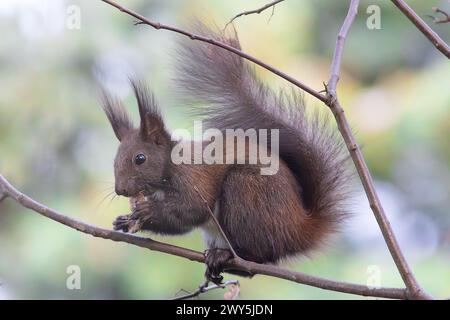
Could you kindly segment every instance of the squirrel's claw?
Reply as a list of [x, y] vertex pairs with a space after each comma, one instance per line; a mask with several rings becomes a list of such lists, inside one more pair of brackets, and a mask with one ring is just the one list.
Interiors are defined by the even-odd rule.
[[113, 229], [117, 231], [122, 231], [128, 233], [135, 233], [141, 230], [143, 223], [148, 220], [149, 216], [150, 208], [150, 204], [146, 202], [136, 205], [132, 213], [130, 214], [118, 216], [113, 222]]
[[135, 233], [139, 231], [140, 231], [142, 224], [141, 220], [139, 219], [134, 218], [132, 214], [128, 214], [130, 215], [122, 215], [117, 217], [113, 223], [113, 229], [116, 231], [122, 231], [126, 233]]
[[113, 222], [113, 228], [115, 231], [119, 231], [128, 232], [129, 230], [130, 219], [130, 215], [120, 215], [122, 216], [118, 216]]
[[224, 271], [224, 267], [229, 260], [233, 258], [231, 251], [227, 249], [213, 248], [214, 249], [209, 249], [205, 251], [205, 262], [206, 266], [205, 277], [208, 280], [218, 285], [222, 284], [223, 276], [220, 275]]

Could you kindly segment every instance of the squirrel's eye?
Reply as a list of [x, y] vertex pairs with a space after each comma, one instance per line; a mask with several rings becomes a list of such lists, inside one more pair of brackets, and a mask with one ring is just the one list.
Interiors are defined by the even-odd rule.
[[136, 165], [140, 165], [144, 163], [146, 160], [146, 156], [143, 154], [138, 154], [135, 158], [134, 160]]

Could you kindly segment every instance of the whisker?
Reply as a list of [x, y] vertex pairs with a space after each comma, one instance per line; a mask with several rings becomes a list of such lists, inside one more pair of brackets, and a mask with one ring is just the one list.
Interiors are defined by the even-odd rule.
[[102, 193], [104, 193], [108, 191], [114, 191], [114, 186], [110, 186], [110, 187], [105, 188], [99, 191]]
[[104, 201], [108, 198], [114, 195], [115, 197], [115, 192], [114, 190], [109, 192], [107, 192], [109, 193], [105, 195], [107, 196], [104, 196], [98, 204], [95, 209], [95, 211], [97, 211]]
[[112, 198], [110, 199], [109, 204], [113, 203], [111, 202], [114, 201], [116, 199], [117, 195], [118, 194], [114, 194]]

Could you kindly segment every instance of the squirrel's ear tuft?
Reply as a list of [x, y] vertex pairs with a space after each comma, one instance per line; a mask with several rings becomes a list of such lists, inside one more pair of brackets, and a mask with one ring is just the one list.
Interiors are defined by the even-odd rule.
[[125, 108], [119, 100], [111, 96], [104, 90], [102, 90], [101, 97], [103, 110], [104, 110], [118, 140], [121, 141], [127, 133], [133, 129], [133, 125], [131, 120], [128, 115]]
[[162, 139], [166, 134], [164, 122], [160, 114], [160, 112], [155, 100], [154, 96], [143, 83], [135, 80], [130, 80], [132, 86], [137, 100], [141, 122], [140, 123], [140, 133], [143, 140], [153, 142], [159, 144], [161, 143]]

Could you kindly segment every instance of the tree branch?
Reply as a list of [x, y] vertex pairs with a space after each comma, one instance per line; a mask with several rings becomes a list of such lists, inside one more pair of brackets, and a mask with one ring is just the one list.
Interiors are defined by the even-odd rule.
[[285, 0], [276, 0], [261, 7], [257, 9], [246, 11], [240, 13], [234, 16], [225, 26], [225, 29], [229, 24], [233, 23], [234, 20], [242, 16], [244, 16], [252, 14], [259, 14], [266, 10], [267, 9], [272, 7], [274, 9], [276, 4], [280, 3], [281, 2]]
[[391, 0], [404, 15], [424, 34], [433, 44], [437, 49], [443, 53], [446, 57], [450, 59], [450, 49], [448, 45], [418, 16], [412, 8], [407, 5], [404, 0]]
[[343, 24], [338, 34], [332, 61], [331, 65], [330, 78], [327, 85], [327, 93], [329, 97], [328, 101], [330, 102], [330, 96], [334, 99], [336, 95], [336, 89], [340, 74], [340, 67], [342, 63], [342, 57], [346, 38], [349, 31], [357, 15], [358, 11], [359, 4], [359, 0], [355, 1], [351, 0], [348, 12]]
[[326, 97], [315, 90], [283, 72], [244, 52], [234, 47], [219, 41], [199, 35], [171, 26], [162, 24], [158, 22], [153, 22], [141, 15], [120, 5], [113, 1], [107, 0], [100, 0], [133, 17], [142, 22], [141, 24], [148, 25], [158, 30], [166, 30], [174, 32], [190, 38], [190, 39], [211, 44], [222, 48], [240, 56], [270, 71], [312, 95], [323, 102], [326, 102]]
[[399, 246], [374, 186], [373, 180], [369, 170], [365, 162], [364, 157], [352, 133], [337, 96], [336, 91], [337, 83], [339, 79], [340, 67], [346, 38], [358, 12], [359, 0], [350, 0], [348, 13], [339, 32], [331, 65], [330, 78], [326, 87], [327, 95], [328, 99], [327, 103], [334, 115], [340, 131], [344, 139], [348, 149], [354, 162], [362, 183], [370, 205], [392, 257], [412, 298], [428, 299], [431, 298], [420, 286], [416, 280]]
[[[97, 227], [77, 220], [64, 215], [43, 205], [24, 194], [19, 191], [12, 185], [0, 174], [0, 191], [7, 195], [18, 203], [24, 207], [32, 210], [46, 217], [83, 233], [109, 240], [123, 242], [151, 250], [165, 253], [202, 263], [205, 261], [204, 255], [200, 252], [160, 242], [147, 238], [137, 236]], [[281, 268], [276, 266], [259, 264], [241, 259], [238, 260], [234, 259], [225, 266], [227, 267], [255, 274], [265, 275], [287, 280], [302, 284], [333, 291], [359, 295], [395, 299], [408, 299], [407, 290], [403, 288], [371, 288], [361, 285], [335, 281], [309, 275]]]

